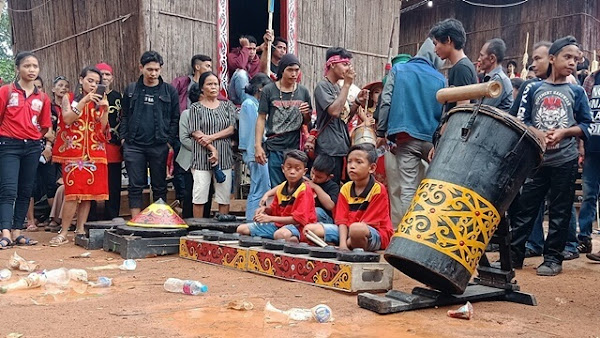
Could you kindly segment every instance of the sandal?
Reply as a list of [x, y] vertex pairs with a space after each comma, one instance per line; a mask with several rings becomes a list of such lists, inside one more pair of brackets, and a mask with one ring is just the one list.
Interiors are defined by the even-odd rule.
[[27, 232], [34, 232], [38, 231], [38, 226], [37, 226], [34, 224], [29, 224], [26, 229]]
[[49, 243], [50, 247], [56, 247], [60, 246], [69, 242], [65, 236], [61, 235], [57, 235], [51, 239]]
[[9, 239], [11, 238], [3, 237], [1, 238], [0, 239], [0, 250], [4, 250], [10, 248], [12, 245], [12, 241]]
[[13, 245], [18, 246], [30, 246], [38, 244], [38, 241], [32, 239], [24, 236], [25, 235], [20, 235], [13, 241]]
[[48, 223], [44, 230], [47, 232], [50, 232], [57, 233], [62, 227], [59, 223], [54, 220], [53, 220]]

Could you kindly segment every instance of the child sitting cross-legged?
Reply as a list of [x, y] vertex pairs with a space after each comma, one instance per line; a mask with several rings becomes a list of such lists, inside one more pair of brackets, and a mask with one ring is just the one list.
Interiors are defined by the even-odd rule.
[[350, 148], [347, 159], [347, 169], [350, 181], [343, 185], [339, 195], [334, 214], [334, 220], [337, 225], [317, 223], [305, 226], [304, 231], [310, 230], [327, 241], [327, 237], [334, 236], [334, 232], [339, 231], [339, 246], [341, 250], [348, 249], [361, 248], [367, 251], [374, 251], [386, 248], [393, 233], [390, 216], [388, 195], [385, 187], [374, 179], [373, 174], [376, 168], [377, 155], [374, 146], [367, 144], [359, 144]]
[[282, 239], [293, 242], [298, 242], [302, 236], [302, 227], [309, 223], [317, 222], [312, 188], [302, 180], [307, 171], [306, 167], [308, 159], [306, 154], [299, 150], [292, 150], [285, 153], [282, 168], [286, 181], [276, 187], [276, 193], [270, 207], [261, 206], [256, 212], [253, 223], [242, 224], [236, 229], [239, 234], [275, 239]]

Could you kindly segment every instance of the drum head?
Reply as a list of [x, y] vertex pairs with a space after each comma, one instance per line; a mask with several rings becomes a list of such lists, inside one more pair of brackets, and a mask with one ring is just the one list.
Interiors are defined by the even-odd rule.
[[[527, 126], [515, 117], [502, 111], [494, 107], [482, 104], [478, 114], [483, 114], [495, 118], [524, 136], [535, 144], [539, 150], [540, 154], [541, 159], [546, 149], [545, 142], [536, 133], [535, 129]], [[449, 111], [448, 115], [459, 113], [465, 113], [472, 114], [476, 108], [477, 104], [469, 104], [457, 106]]]

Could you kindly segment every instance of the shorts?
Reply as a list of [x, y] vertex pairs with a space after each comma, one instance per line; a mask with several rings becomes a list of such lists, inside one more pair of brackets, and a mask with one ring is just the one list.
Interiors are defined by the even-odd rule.
[[248, 226], [250, 232], [250, 236], [260, 236], [258, 237], [273, 239], [274, 237], [273, 236], [275, 232], [279, 229], [274, 223], [262, 223], [252, 222], [254, 223], [249, 223]]
[[218, 204], [229, 205], [230, 201], [232, 182], [232, 169], [223, 170], [223, 172], [226, 176], [226, 180], [222, 183], [217, 183], [211, 170], [192, 170], [193, 180], [194, 180], [192, 196], [192, 200], [193, 204], [206, 204], [208, 201], [211, 179], [213, 180], [215, 192], [214, 195], [214, 199]]
[[370, 232], [370, 237], [368, 240], [367, 251], [376, 251], [380, 249], [381, 247], [381, 237], [378, 231], [374, 228], [370, 226], [368, 226], [368, 228]]
[[339, 244], [339, 229], [338, 225], [334, 224], [322, 223], [318, 223], [323, 227], [325, 236], [324, 237], [324, 241], [328, 243], [334, 243]]

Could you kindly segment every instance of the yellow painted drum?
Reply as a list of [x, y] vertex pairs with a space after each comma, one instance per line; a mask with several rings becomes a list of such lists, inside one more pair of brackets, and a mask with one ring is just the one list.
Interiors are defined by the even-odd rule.
[[541, 162], [544, 150], [543, 143], [525, 126], [510, 116], [492, 107], [482, 106], [475, 118], [467, 138], [462, 131], [472, 117], [473, 105], [458, 106], [449, 112], [450, 116], [444, 134], [441, 138], [425, 179], [421, 182], [410, 206], [403, 218], [384, 256], [389, 263], [407, 275], [438, 290], [449, 293], [463, 293], [502, 217], [527, 177]]

